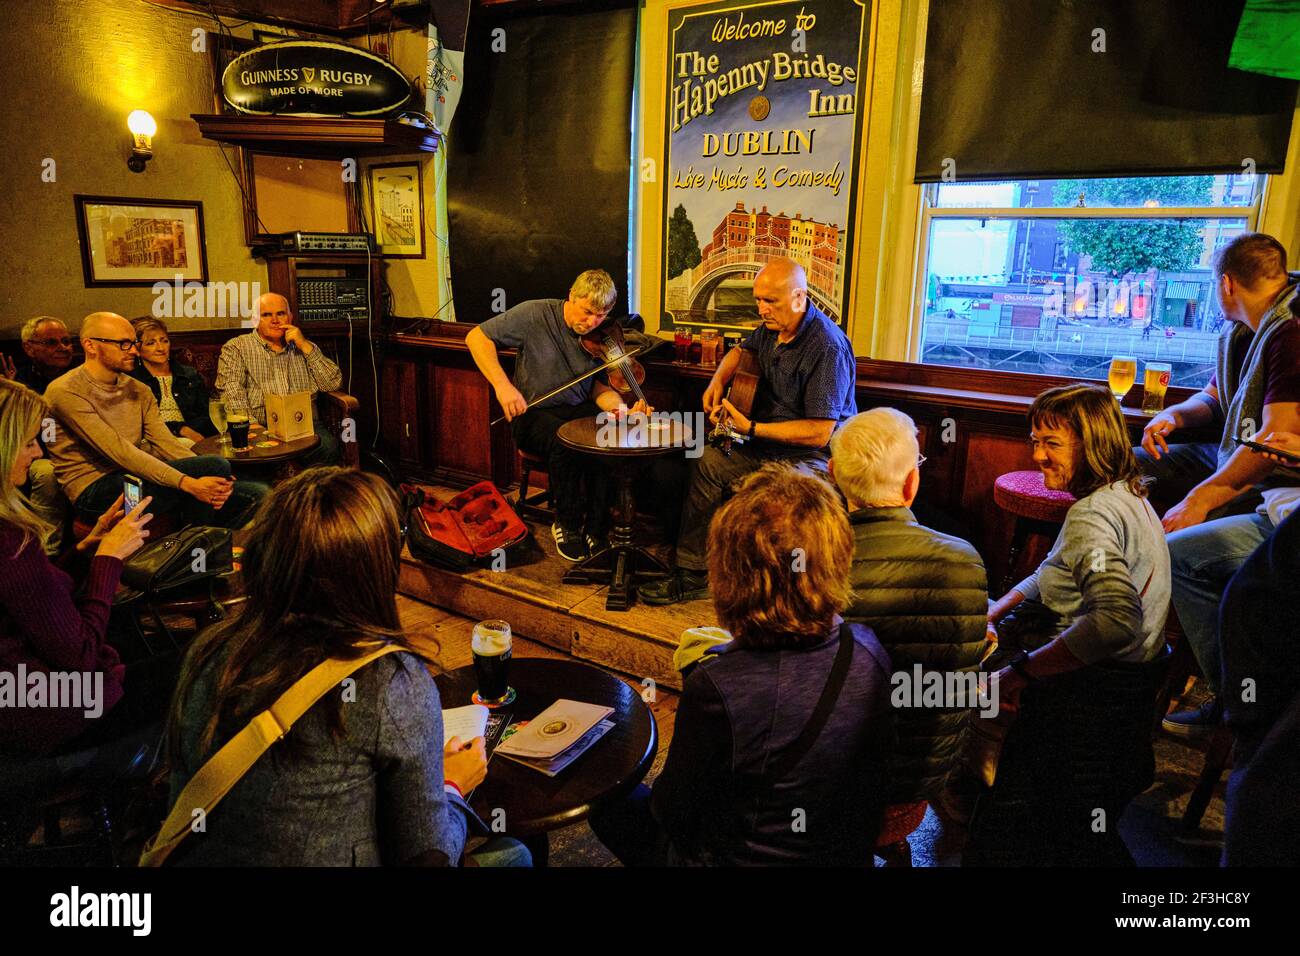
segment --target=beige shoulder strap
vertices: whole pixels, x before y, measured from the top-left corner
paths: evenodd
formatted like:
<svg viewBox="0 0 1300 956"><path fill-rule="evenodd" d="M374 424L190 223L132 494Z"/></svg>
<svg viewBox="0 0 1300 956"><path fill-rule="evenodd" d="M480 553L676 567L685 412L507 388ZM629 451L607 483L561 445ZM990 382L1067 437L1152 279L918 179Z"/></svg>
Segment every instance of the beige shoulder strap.
<svg viewBox="0 0 1300 956"><path fill-rule="evenodd" d="M199 768L179 795L158 833L144 846L139 863L143 867L160 867L178 845L191 833L195 809L201 809L206 816L265 752L288 732L291 726L322 697L356 670L387 654L408 649L395 644L387 644L355 659L328 659L309 672L281 695L272 706L258 715Z"/></svg>

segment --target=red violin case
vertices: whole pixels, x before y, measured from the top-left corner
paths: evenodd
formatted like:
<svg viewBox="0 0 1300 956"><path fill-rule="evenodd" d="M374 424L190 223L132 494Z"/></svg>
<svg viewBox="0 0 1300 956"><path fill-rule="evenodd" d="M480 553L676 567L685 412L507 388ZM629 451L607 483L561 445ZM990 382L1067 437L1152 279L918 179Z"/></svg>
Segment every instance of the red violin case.
<svg viewBox="0 0 1300 956"><path fill-rule="evenodd" d="M519 546L526 545L530 537L528 528L492 482L483 480L444 502L417 486L402 485L408 504L408 546L415 557L458 572L490 564L495 554L502 551L509 555Z"/></svg>

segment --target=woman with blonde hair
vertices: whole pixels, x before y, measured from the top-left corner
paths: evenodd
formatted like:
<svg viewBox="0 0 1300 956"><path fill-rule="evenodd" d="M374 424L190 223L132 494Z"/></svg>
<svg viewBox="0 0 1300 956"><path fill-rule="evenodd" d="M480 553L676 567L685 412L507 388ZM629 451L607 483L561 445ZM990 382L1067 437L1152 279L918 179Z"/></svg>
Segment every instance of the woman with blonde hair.
<svg viewBox="0 0 1300 956"><path fill-rule="evenodd" d="M327 659L355 659L388 643L404 648L356 669L338 693L326 693L294 724L286 738L261 755L206 818L206 831L189 835L170 858L181 865L454 865L462 858L467 837L488 832L463 799L486 775L484 740L444 742L439 694L424 660L413 651L400 623L396 599L403 526L396 494L378 476L350 469L318 466L277 486L264 502L252 526L242 561L247 599L232 616L198 637L188 652L174 699L168 731L171 799L174 803L192 776L219 749L302 678ZM496 840L478 862L527 862L527 852L512 841Z"/></svg>
<svg viewBox="0 0 1300 956"><path fill-rule="evenodd" d="M1154 768L1150 722L1155 690L1165 658L1163 631L1170 599L1170 560L1163 529L1150 503L1120 408L1103 385L1070 384L1046 390L1035 399L1028 414L1034 459L1049 489L1071 492L1076 498L1052 549L1039 568L990 607L988 619L999 635L999 656L1005 663L995 682L1002 709L1016 714L1005 741L992 790L981 797L972 820L966 863L1021 865L1132 864L1118 832L1118 819L1130 800L1152 783Z"/></svg>
<svg viewBox="0 0 1300 956"><path fill-rule="evenodd" d="M34 512L19 487L26 481L30 464L43 454L38 435L51 412L41 396L22 385L0 379L0 672L6 672L13 686L27 692L30 678L42 673L88 675L99 692L91 706L0 706L0 753L39 755L71 746L90 746L119 724L103 719L123 698L126 669L106 637L110 607L126 559L138 549L148 535L147 497L130 515L123 515L121 496L100 518L89 535L67 554L61 568L50 561L43 547L51 528ZM75 572L84 587L79 594L71 572Z"/></svg>
<svg viewBox="0 0 1300 956"><path fill-rule="evenodd" d="M838 495L825 480L782 464L769 464L747 477L735 496L717 511L710 525L707 558L710 586L719 621L734 637L695 666L685 681L667 761L652 790L641 787L625 802L601 808L591 819L594 831L625 864L797 865L802 864L870 866L886 790L885 766L892 744L888 657L866 625L844 623L840 615L849 601L853 537Z"/></svg>

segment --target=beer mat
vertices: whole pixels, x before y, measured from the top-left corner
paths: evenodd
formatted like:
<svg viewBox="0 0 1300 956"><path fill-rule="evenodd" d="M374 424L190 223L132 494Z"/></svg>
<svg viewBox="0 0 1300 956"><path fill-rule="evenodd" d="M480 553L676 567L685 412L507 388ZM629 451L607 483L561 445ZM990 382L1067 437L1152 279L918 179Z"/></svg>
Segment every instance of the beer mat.
<svg viewBox="0 0 1300 956"><path fill-rule="evenodd" d="M503 757L552 777L556 776L575 761L615 726L614 721L602 719L573 744L557 756L547 759L530 759L502 752Z"/></svg>
<svg viewBox="0 0 1300 956"><path fill-rule="evenodd" d="M561 698L534 718L523 728L499 745L498 750L503 754L532 759L548 759L555 758L577 743L595 726L613 712L613 707L582 703Z"/></svg>
<svg viewBox="0 0 1300 956"><path fill-rule="evenodd" d="M262 448L274 448L281 442L269 439L263 441L257 442L255 447Z"/></svg>
<svg viewBox="0 0 1300 956"><path fill-rule="evenodd" d="M493 712L489 714L484 732L486 750L489 760L510 724L511 712Z"/></svg>

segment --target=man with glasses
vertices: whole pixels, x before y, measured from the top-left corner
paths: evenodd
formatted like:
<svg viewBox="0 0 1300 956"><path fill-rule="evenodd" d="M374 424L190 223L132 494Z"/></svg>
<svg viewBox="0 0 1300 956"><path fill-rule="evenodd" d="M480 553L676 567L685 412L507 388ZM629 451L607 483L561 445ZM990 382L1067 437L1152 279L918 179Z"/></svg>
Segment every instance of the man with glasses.
<svg viewBox="0 0 1300 956"><path fill-rule="evenodd" d="M708 595L705 555L709 522L734 483L770 460L781 460L808 469L825 471L829 441L836 428L857 413L855 390L856 364L851 344L837 324L818 308L810 295L804 268L788 258L769 261L754 279L753 291L760 323L748 337L724 356L703 395L703 411L715 421L725 414L737 434L746 436L747 442L733 447L729 455L714 447L707 447L700 457L687 462L689 476L676 547L674 572L665 579L640 586L638 593L649 604L661 605L704 598ZM742 415L724 396L739 366L742 351L754 355L761 378L750 416ZM672 481L667 472L660 472L664 485Z"/></svg>
<svg viewBox="0 0 1300 956"><path fill-rule="evenodd" d="M23 350L29 359L29 364L18 369L12 379L43 395L50 382L67 371L72 362L74 339L62 320L52 316L38 316L25 323L21 331L21 341Z"/></svg>
<svg viewBox="0 0 1300 956"><path fill-rule="evenodd" d="M72 362L74 341L64 322L57 317L42 315L25 322L20 335L23 350L30 362L12 372L9 377L39 394L44 394L49 384L68 370ZM45 544L49 554L57 554L62 546L62 530L66 508L56 479L53 465L47 456L34 460L28 469L27 495L37 513L55 529Z"/></svg>
<svg viewBox="0 0 1300 956"><path fill-rule="evenodd" d="M52 382L45 393L57 420L56 436L49 448L58 480L81 520L93 523L122 493L124 472L141 478L144 495L152 496L151 513L174 515L182 524L203 523L236 528L244 523L267 487L258 483L232 480L230 462L220 456L198 456L175 439L163 421L150 389L129 375L138 358L134 328L126 318L110 312L95 312L84 320L80 334L86 362Z"/></svg>

